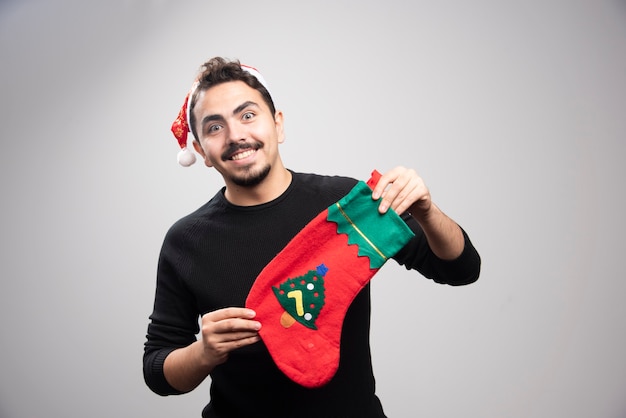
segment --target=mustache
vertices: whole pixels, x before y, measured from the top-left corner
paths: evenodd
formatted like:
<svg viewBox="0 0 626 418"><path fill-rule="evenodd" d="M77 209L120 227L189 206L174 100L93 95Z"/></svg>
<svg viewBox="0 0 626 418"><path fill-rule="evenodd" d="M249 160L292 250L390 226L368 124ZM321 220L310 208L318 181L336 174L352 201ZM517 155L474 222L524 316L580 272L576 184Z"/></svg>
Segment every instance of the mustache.
<svg viewBox="0 0 626 418"><path fill-rule="evenodd" d="M241 150L245 150L250 149L257 150L263 147L261 143L255 142L251 143L243 142L238 143L234 143L230 144L226 150L222 153L221 157L224 161L228 160L237 152Z"/></svg>

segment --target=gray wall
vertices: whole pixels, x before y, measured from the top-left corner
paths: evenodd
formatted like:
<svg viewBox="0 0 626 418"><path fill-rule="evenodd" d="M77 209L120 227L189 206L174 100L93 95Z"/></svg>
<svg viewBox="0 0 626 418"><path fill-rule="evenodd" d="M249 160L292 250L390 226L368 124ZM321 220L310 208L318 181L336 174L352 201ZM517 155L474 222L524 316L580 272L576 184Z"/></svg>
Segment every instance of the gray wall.
<svg viewBox="0 0 626 418"><path fill-rule="evenodd" d="M162 239L169 225L207 200L222 185L219 175L200 164L185 170L176 164L177 146L168 129L201 62L216 54L238 59L260 68L286 118L287 141L282 147L284 161L292 169L367 178L372 169L386 170L398 164L413 167L425 178L435 201L470 233L483 258L482 279L465 289L439 286L390 262L373 281L372 347L379 394L390 417L575 417L616 418L626 416L626 318L624 260L624 154L626 94L626 5L623 0L431 1L226 2L194 1L4 1L0 6L1 224L0 342L0 418L65 417L197 417L208 398L208 381L188 396L161 398L146 389L141 374L142 347L154 292L156 262Z"/></svg>

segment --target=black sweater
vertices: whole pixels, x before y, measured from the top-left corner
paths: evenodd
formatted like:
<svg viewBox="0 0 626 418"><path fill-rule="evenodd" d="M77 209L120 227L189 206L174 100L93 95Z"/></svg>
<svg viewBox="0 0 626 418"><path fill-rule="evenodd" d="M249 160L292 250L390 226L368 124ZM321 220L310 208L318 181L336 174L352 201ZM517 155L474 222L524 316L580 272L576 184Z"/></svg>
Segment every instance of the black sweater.
<svg viewBox="0 0 626 418"><path fill-rule="evenodd" d="M175 349L189 345L197 339L199 315L224 307L242 306L255 279L261 271L288 242L315 216L345 195L356 183L355 179L294 173L292 183L280 197L262 205L243 207L230 204L225 198L223 189L199 209L175 223L166 234L159 259L154 310L150 318L144 356L144 377L149 387L158 394L167 395L181 393L168 384L163 373L163 364L166 356ZM202 417L270 417L274 418L287 417L355 417L364 418L385 417L376 394L370 355L369 337L370 319L370 288L368 284L356 297L347 312L342 330L340 366L334 378L324 387L309 390L291 381L277 368L262 342L232 352L226 362L216 367L211 374L210 402L203 412ZM442 261L432 253L418 224L408 215L403 217L416 236L393 258L400 264L440 283L455 285L471 283L479 277L480 257L465 234L465 250L455 261Z"/></svg>

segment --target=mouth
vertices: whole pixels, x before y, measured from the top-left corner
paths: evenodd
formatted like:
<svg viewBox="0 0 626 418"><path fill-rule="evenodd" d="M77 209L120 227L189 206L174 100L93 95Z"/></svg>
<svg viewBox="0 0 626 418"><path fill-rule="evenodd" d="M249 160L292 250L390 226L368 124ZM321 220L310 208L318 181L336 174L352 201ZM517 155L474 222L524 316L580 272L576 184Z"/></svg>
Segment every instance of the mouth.
<svg viewBox="0 0 626 418"><path fill-rule="evenodd" d="M257 150L261 148L261 144L255 143L251 144L247 143L240 144L232 144L226 151L222 156L223 161L239 161L249 157L255 154Z"/></svg>
<svg viewBox="0 0 626 418"><path fill-rule="evenodd" d="M256 153L256 149L248 149L246 150L242 150L242 152L237 153L231 156L229 160L236 161L241 160L246 158Z"/></svg>

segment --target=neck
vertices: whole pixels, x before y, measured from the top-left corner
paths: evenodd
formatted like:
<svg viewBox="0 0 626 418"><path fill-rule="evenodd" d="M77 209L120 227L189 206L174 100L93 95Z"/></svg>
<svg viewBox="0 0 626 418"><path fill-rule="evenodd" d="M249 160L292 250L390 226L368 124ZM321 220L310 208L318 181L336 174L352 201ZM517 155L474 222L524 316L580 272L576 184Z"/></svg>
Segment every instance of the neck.
<svg viewBox="0 0 626 418"><path fill-rule="evenodd" d="M226 183L225 197L232 204L240 206L251 206L266 203L279 197L289 186L291 182L291 172L286 169L282 164L278 164L277 166L273 167L268 175L262 182L255 186L251 187L245 187L239 186L230 182Z"/></svg>

